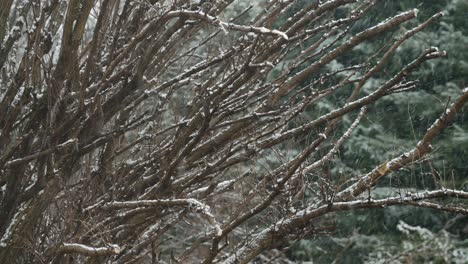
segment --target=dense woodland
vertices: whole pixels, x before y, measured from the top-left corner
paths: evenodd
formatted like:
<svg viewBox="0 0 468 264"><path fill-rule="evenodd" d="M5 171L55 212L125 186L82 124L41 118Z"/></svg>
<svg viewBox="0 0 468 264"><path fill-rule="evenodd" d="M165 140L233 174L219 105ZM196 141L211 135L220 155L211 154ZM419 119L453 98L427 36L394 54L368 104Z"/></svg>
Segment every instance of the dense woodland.
<svg viewBox="0 0 468 264"><path fill-rule="evenodd" d="M310 260L314 263L464 263L468 260L468 87L468 2L463 0L273 0L267 1L217 0L0 0L0 263L292 263Z"/></svg>

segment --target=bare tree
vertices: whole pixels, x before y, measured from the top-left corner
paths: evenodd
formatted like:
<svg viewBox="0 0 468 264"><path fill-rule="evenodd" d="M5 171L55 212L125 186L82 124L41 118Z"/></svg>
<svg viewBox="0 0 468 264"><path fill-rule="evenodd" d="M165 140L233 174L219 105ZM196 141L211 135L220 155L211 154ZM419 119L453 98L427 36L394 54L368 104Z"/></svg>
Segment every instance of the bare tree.
<svg viewBox="0 0 468 264"><path fill-rule="evenodd" d="M356 32L352 25L364 18L375 3L371 0L345 0L309 1L299 9L295 0L260 1L246 7L232 0L165 1L55 0L2 0L0 4L0 71L0 263L115 263L202 262L245 263L291 240L312 236L325 230L320 221L326 216L338 211L401 205L424 207L464 214L468 211L461 201L443 202L441 198L454 197L468 200L468 193L461 190L447 189L401 194L380 199L372 198L373 187L385 176L428 157L434 139L453 119L468 100L468 89L463 90L432 125L414 148L390 160L384 161L362 175L331 176L322 169L339 158L340 148L375 102L386 96L415 89L418 81L411 79L412 72L429 60L445 57L445 52L432 47L423 51L401 70L367 93L361 90L376 73L381 73L389 59L403 43L443 15L438 13L410 30L402 33L400 25L417 17L417 10L406 11ZM331 70L331 64L358 46L388 32L396 32L400 35L369 58L357 58L353 65ZM307 115L317 104L338 93L347 94L348 98L326 113ZM342 121L344 116L355 119L351 125ZM339 18L333 14L338 10L345 14Z"/></svg>

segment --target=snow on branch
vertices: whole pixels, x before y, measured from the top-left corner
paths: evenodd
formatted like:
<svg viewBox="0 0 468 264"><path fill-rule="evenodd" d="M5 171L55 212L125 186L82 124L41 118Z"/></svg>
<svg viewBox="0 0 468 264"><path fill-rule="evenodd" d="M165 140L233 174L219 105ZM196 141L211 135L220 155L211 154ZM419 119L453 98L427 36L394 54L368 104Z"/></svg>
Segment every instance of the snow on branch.
<svg viewBox="0 0 468 264"><path fill-rule="evenodd" d="M274 35L279 36L287 40L289 39L286 33L278 30L273 30L263 27L250 26L240 25L228 22L222 22L219 18L211 16L207 14L200 11L176 10L178 11L172 11L167 13L163 18L163 20L167 20L176 17L186 17L195 18L201 20L219 27L227 34L229 30L244 32L251 32L261 34L270 35Z"/></svg>
<svg viewBox="0 0 468 264"><path fill-rule="evenodd" d="M113 202L107 203L99 207L106 210L115 209L121 209L130 208L132 209L142 207L161 207L180 206L187 207L191 210L197 213L200 213L205 216L210 224L215 230L217 236L221 236L222 232L221 228L214 216L211 212L211 208L207 205L195 199L191 198L189 199L171 199L149 200L130 201L122 202L115 201ZM96 206L92 208L97 208Z"/></svg>
<svg viewBox="0 0 468 264"><path fill-rule="evenodd" d="M317 208L313 205L303 210L296 213L296 216L302 217L302 220L306 220L320 216L326 212L335 211L341 211L355 209L377 207L384 207L394 205L411 205L421 207L435 208L437 206L437 210L442 210L465 214L468 214L468 209L454 207L443 205L437 205L433 203L422 201L424 200L450 197L455 198L468 199L468 192L448 189L443 189L439 190L421 192L409 193L400 196L390 197L382 199L365 199L353 201L341 202L336 202L321 206Z"/></svg>
<svg viewBox="0 0 468 264"><path fill-rule="evenodd" d="M94 247L76 243L65 243L57 249L57 253L60 254L73 253L82 254L88 256L105 256L118 254L121 252L121 248L117 245L113 244L103 247Z"/></svg>
<svg viewBox="0 0 468 264"><path fill-rule="evenodd" d="M70 149L71 148L77 150L78 146L78 139L74 138L67 141L54 147L47 149L31 155L13 160L9 161L10 162L5 163L5 167L9 167L25 163L43 156L48 155L54 152L55 151L62 151L62 152Z"/></svg>

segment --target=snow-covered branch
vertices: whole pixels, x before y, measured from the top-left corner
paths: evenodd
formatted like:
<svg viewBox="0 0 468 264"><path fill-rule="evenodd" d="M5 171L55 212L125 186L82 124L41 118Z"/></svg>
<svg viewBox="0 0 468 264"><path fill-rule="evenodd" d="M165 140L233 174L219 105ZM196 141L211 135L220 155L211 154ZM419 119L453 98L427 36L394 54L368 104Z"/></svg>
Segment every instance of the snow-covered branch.
<svg viewBox="0 0 468 264"><path fill-rule="evenodd" d="M264 27L248 26L240 25L229 22L222 22L219 18L211 16L208 14L198 11L179 10L177 11L173 11L169 12L165 15L163 19L170 19L176 17L186 17L198 19L219 27L227 34L229 29L230 30L244 32L250 32L259 34L279 36L286 40L288 40L287 34L278 30L274 30L268 29Z"/></svg>
<svg viewBox="0 0 468 264"><path fill-rule="evenodd" d="M80 254L88 256L96 257L97 256L102 256L115 255L120 253L121 251L120 247L117 245L113 244L103 247L94 247L76 243L63 243L63 245L58 248L56 252L56 254Z"/></svg>
<svg viewBox="0 0 468 264"><path fill-rule="evenodd" d="M93 206L92 209L100 208L104 210L119 209L126 209L124 208L134 209L144 207L168 207L181 206L186 207L190 210L204 215L215 230L218 237L222 232L220 226L211 212L211 209L208 205L204 204L197 200L192 198L188 199L171 199L149 200L145 200L131 201L121 202L115 201L98 206Z"/></svg>

